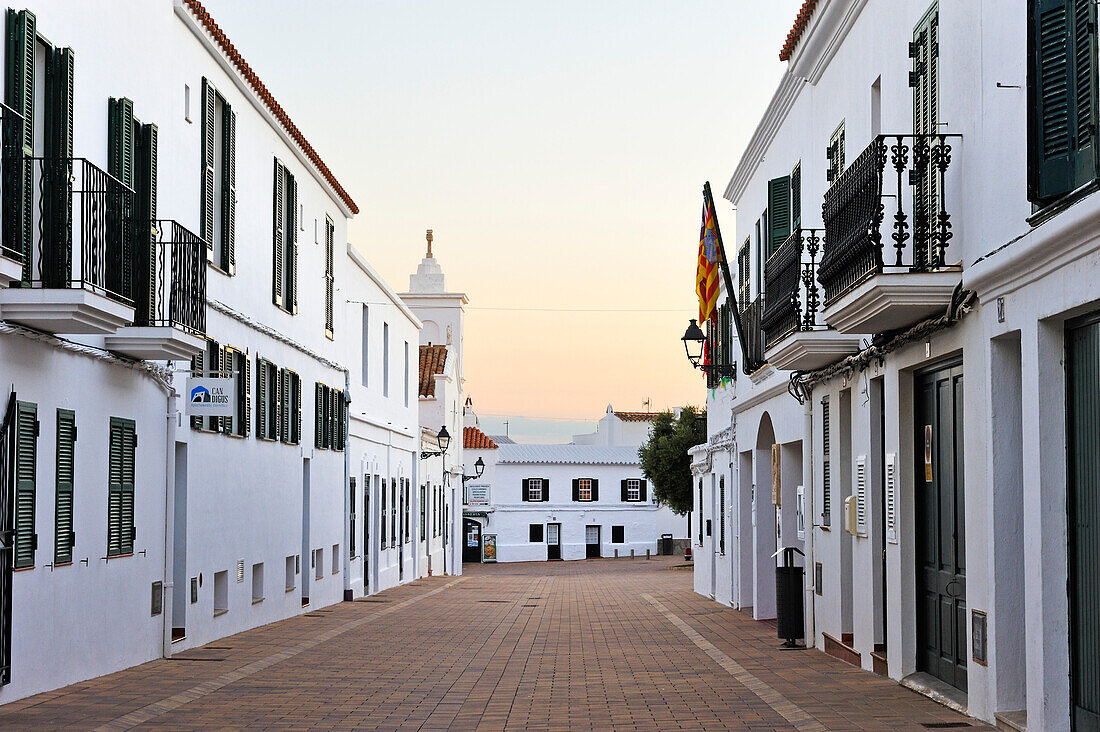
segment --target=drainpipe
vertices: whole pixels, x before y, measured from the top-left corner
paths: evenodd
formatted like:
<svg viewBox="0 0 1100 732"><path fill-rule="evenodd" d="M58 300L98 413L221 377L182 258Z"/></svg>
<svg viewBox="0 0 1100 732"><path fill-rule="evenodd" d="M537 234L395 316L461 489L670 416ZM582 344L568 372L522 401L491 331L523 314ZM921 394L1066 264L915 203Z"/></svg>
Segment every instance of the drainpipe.
<svg viewBox="0 0 1100 732"><path fill-rule="evenodd" d="M174 594L174 549L175 473L176 469L175 450L177 419L176 409L178 394L171 386L166 396L167 412L166 416L165 497L164 546L164 569L162 603L162 657L169 658L172 652L172 645Z"/></svg>
<svg viewBox="0 0 1100 732"><path fill-rule="evenodd" d="M345 423L343 428L344 440L344 494L345 536L343 560L344 590L344 601L352 601L350 548L352 544L351 529L350 482L350 406L351 402L350 389L350 373L348 369L343 369L345 383L344 396L345 405L344 414Z"/></svg>
<svg viewBox="0 0 1100 732"><path fill-rule="evenodd" d="M814 452L812 399L809 394L803 407L804 411L803 478L805 544L805 566L804 587L806 606L809 610L806 616L806 634L805 643L808 648L816 645L816 622L815 591L813 587L815 558L814 547L815 534L814 483L813 474Z"/></svg>

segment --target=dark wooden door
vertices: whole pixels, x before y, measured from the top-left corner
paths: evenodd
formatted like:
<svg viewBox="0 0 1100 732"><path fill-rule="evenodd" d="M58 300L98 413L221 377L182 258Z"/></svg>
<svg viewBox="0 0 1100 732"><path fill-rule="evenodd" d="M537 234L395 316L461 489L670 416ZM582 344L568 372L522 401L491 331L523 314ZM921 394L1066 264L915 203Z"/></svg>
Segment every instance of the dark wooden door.
<svg viewBox="0 0 1100 732"><path fill-rule="evenodd" d="M560 528L561 524L556 523L547 524L547 556L548 560L561 560Z"/></svg>
<svg viewBox="0 0 1100 732"><path fill-rule="evenodd" d="M1068 478L1067 499L1069 534L1069 576L1071 679L1073 725L1076 730L1100 731L1100 311L1085 318L1068 324L1066 333Z"/></svg>
<svg viewBox="0 0 1100 732"><path fill-rule="evenodd" d="M918 668L964 691L967 687L967 658L963 460L963 371L961 363L918 375L916 387L916 504L917 658Z"/></svg>
<svg viewBox="0 0 1100 732"><path fill-rule="evenodd" d="M371 522L370 503L370 477L365 475L363 485L363 551L362 549L363 558L364 593L369 595L370 589L370 564L369 559L372 546L370 542L370 526Z"/></svg>
<svg viewBox="0 0 1100 732"><path fill-rule="evenodd" d="M601 555L601 531L600 526L586 526L586 558L599 558Z"/></svg>
<svg viewBox="0 0 1100 732"><path fill-rule="evenodd" d="M478 563L482 561L482 554L481 527L478 522L467 519L463 521L463 541L462 562Z"/></svg>
<svg viewBox="0 0 1100 732"><path fill-rule="evenodd" d="M0 687L11 682L12 600L12 589L15 542L14 518L15 484L14 474L15 454L14 423L16 396L13 390L10 394L0 430Z"/></svg>

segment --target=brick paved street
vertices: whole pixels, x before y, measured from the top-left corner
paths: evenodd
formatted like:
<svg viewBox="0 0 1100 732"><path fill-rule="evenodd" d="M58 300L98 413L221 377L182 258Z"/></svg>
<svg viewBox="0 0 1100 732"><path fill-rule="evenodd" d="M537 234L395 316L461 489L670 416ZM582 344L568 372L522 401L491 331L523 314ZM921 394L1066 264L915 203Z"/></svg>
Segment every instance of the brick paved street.
<svg viewBox="0 0 1100 732"><path fill-rule="evenodd" d="M464 577L431 577L360 602L342 604L248 632L159 661L0 707L0 728L122 729L154 725L174 729L234 729L246 727L293 730L341 728L482 729L921 729L981 725L880 677L847 666L816 651L780 652L773 627L693 594L691 570L669 569L669 559L468 566Z"/></svg>

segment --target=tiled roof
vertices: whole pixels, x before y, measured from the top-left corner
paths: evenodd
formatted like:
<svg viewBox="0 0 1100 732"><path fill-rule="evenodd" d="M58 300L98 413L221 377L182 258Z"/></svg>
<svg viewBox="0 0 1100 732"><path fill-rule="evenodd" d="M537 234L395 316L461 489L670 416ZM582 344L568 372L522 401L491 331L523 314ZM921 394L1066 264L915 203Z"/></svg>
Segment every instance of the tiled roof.
<svg viewBox="0 0 1100 732"><path fill-rule="evenodd" d="M464 449L496 449L498 446L491 438L476 427L468 426L464 428L463 435Z"/></svg>
<svg viewBox="0 0 1100 732"><path fill-rule="evenodd" d="M446 345L420 345L419 350L419 397L435 397L435 375L443 373L446 362L447 354Z"/></svg>
<svg viewBox="0 0 1100 732"><path fill-rule="evenodd" d="M207 11L199 0L182 0L183 4L188 8L226 55L230 61L288 133L352 212L358 214L359 208L285 111Z"/></svg>
<svg viewBox="0 0 1100 732"><path fill-rule="evenodd" d="M653 421L656 417L658 413L650 412L633 412L615 411L614 414L621 420L625 422L644 422Z"/></svg>
<svg viewBox="0 0 1100 732"><path fill-rule="evenodd" d="M514 444L500 446L497 463L524 464L581 464L604 465L640 465L637 447L589 445L556 445Z"/></svg>
<svg viewBox="0 0 1100 732"><path fill-rule="evenodd" d="M793 26L787 37L779 55L780 61L788 61L791 57L809 22L810 17L818 4L819 0L805 0L797 15Z"/></svg>

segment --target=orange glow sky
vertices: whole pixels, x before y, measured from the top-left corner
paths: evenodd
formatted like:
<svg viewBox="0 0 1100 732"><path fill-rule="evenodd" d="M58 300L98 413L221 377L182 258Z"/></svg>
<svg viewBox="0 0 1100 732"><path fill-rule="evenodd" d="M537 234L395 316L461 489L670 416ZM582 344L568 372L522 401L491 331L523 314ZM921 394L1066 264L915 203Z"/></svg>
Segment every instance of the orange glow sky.
<svg viewBox="0 0 1100 732"><path fill-rule="evenodd" d="M467 292L466 378L479 415L597 419L609 402L621 410L640 410L647 398L655 409L706 400L701 375L689 369L679 338L696 311L693 282L703 182L709 179L719 197L782 73L777 53L798 9L799 0L626 0L499 1L415 0L380 2L205 0L205 5L357 201L362 211L351 223L350 238L397 291L403 291L424 252L424 229L435 229L435 254L452 289ZM731 206L717 201L726 241L735 241Z"/></svg>

